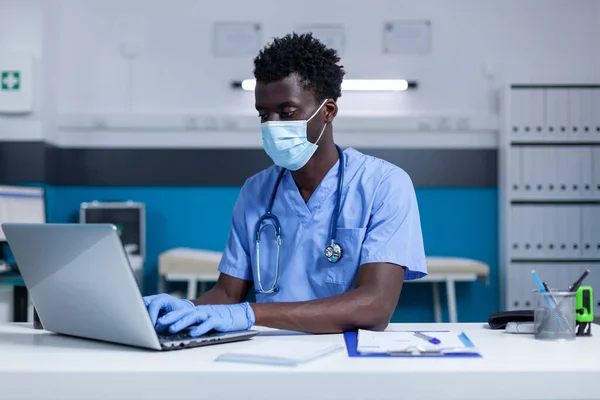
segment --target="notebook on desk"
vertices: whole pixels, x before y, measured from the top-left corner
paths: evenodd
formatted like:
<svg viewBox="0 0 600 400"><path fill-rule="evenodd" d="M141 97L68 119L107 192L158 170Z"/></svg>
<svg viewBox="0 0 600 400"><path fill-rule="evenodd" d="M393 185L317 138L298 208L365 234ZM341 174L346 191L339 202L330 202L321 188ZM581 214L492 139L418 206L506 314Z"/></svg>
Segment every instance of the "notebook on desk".
<svg viewBox="0 0 600 400"><path fill-rule="evenodd" d="M400 356L413 357L417 356L458 357L481 357L477 349L464 332L448 331L418 331L438 340L438 344L434 344L415 335L415 331L376 331L360 330L356 332L345 332L344 337L349 357L387 357Z"/></svg>
<svg viewBox="0 0 600 400"><path fill-rule="evenodd" d="M289 340L274 338L255 342L244 347L238 350L222 354L216 358L216 361L222 361L261 364L290 366L294 366L308 362L327 355L343 348L341 344L335 343L293 340Z"/></svg>

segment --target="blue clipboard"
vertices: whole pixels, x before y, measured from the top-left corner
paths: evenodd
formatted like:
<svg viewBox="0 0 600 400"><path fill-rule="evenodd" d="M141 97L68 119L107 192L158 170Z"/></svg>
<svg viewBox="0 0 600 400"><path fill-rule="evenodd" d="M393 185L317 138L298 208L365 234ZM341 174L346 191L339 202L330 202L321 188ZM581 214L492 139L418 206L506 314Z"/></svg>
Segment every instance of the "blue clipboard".
<svg viewBox="0 0 600 400"><path fill-rule="evenodd" d="M344 332L344 339L347 351L349 357L366 357L370 358L375 357L390 357L395 358L400 357L423 358L437 358L441 357L448 358L482 358L481 354L477 352L466 352L462 353L458 352L448 353L420 355L408 354L394 354L372 353L362 354L357 351L358 339L358 332ZM459 337L466 347L474 347L474 346L470 339L463 332Z"/></svg>

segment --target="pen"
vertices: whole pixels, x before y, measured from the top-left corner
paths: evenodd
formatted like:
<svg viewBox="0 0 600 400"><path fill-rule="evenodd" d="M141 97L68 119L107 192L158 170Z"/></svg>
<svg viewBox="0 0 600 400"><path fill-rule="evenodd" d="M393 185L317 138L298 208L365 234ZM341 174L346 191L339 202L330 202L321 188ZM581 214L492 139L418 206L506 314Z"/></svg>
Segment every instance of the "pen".
<svg viewBox="0 0 600 400"><path fill-rule="evenodd" d="M426 335L420 332L414 332L414 335L433 344L440 344L441 342L439 339Z"/></svg>
<svg viewBox="0 0 600 400"><path fill-rule="evenodd" d="M547 291L535 270L532 270L531 273L539 289L540 293L548 293L545 297L548 304L551 308L555 308L556 307L556 303L553 304L551 300L549 292ZM557 317L559 316L555 314L554 316L558 321L562 326L564 322Z"/></svg>
<svg viewBox="0 0 600 400"><path fill-rule="evenodd" d="M570 291L573 292L577 291L583 281L587 276L590 272L590 270L588 269L586 269L580 278L573 284L569 287Z"/></svg>
<svg viewBox="0 0 600 400"><path fill-rule="evenodd" d="M531 273L538 287L540 292L547 292L547 291L535 270L532 270ZM545 296L547 300L548 304L552 306L552 303L549 297L550 296Z"/></svg>
<svg viewBox="0 0 600 400"><path fill-rule="evenodd" d="M551 298L555 305L559 305L558 304L555 298L552 294L546 282L542 282L544 288L546 292L548 292Z"/></svg>

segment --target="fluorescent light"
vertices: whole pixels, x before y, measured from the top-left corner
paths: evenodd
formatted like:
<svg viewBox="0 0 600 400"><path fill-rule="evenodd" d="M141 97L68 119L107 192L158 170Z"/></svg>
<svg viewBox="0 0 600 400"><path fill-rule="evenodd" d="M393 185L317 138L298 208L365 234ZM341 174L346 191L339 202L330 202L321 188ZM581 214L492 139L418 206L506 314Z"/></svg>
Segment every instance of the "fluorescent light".
<svg viewBox="0 0 600 400"><path fill-rule="evenodd" d="M416 83L400 79L345 79L342 83L342 91L404 91L412 87L416 87ZM254 79L247 79L239 83L234 83L234 87L240 87L244 90L251 91L255 90L256 83Z"/></svg>
<svg viewBox="0 0 600 400"><path fill-rule="evenodd" d="M405 80L396 80L374 79L349 79L347 80L343 80L342 85L342 90L347 91L403 91L408 89L408 82Z"/></svg>
<svg viewBox="0 0 600 400"><path fill-rule="evenodd" d="M246 79L241 82L241 87L243 90L252 91L254 90L256 85L256 81L253 79Z"/></svg>

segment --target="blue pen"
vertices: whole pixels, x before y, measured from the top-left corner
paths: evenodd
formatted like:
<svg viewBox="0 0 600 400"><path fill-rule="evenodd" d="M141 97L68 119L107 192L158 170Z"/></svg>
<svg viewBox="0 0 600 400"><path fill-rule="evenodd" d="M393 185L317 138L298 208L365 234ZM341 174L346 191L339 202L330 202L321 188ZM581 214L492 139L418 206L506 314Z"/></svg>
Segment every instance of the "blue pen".
<svg viewBox="0 0 600 400"><path fill-rule="evenodd" d="M420 332L414 332L414 335L433 344L439 344L442 342L438 339L433 337L431 337Z"/></svg>
<svg viewBox="0 0 600 400"><path fill-rule="evenodd" d="M555 304L551 301L550 295L551 295L549 292L547 292L543 284L536 271L532 269L531 273L535 281L538 286L540 293L549 293L549 294L545 296L546 299L548 303L551 308L555 308ZM563 321L559 319L557 315L555 315L555 319L557 319L560 324L563 325Z"/></svg>
<svg viewBox="0 0 600 400"><path fill-rule="evenodd" d="M535 270L532 270L531 273L535 281L538 286L539 290L541 293L546 292L546 291L541 280ZM547 301L550 306L553 306L553 303L551 301L549 295L545 296Z"/></svg>

